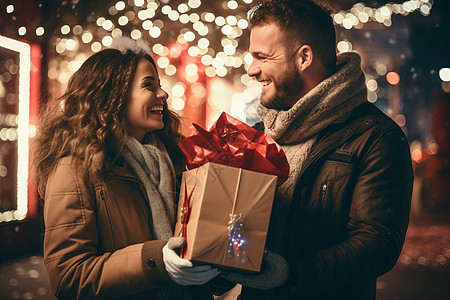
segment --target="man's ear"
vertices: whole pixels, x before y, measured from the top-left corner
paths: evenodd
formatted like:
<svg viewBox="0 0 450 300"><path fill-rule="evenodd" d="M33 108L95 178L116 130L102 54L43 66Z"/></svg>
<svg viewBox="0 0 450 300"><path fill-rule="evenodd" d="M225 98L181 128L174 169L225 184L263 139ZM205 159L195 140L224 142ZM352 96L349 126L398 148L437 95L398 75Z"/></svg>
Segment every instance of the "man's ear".
<svg viewBox="0 0 450 300"><path fill-rule="evenodd" d="M296 54L297 62L297 67L299 72L303 72L308 69L311 65L314 57L312 49L309 45L303 45L302 47L298 49Z"/></svg>

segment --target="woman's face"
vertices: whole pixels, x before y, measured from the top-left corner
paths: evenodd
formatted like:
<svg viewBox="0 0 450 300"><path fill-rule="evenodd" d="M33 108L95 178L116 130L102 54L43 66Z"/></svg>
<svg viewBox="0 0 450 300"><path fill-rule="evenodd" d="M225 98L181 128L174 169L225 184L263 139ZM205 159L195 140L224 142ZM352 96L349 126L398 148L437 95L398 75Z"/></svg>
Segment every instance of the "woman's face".
<svg viewBox="0 0 450 300"><path fill-rule="evenodd" d="M127 112L127 132L138 140L142 141L146 133L163 128L164 124L162 119L163 117L163 107L164 103L168 97L168 95L160 86L160 81L157 73L152 63L145 59L141 59L137 66L136 72L133 80L131 84L131 89Z"/></svg>

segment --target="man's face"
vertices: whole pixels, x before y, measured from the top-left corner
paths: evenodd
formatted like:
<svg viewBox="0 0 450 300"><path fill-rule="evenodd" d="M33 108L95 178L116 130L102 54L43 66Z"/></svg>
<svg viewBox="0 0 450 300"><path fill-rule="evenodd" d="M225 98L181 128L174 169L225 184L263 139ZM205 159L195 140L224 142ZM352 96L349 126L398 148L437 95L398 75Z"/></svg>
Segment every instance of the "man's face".
<svg viewBox="0 0 450 300"><path fill-rule="evenodd" d="M301 96L304 89L304 83L300 73L298 72L295 57L295 49L290 49L283 34L277 25L271 23L260 26L256 26L251 30L249 51L253 57L253 61L247 72L249 76L254 77L262 84L262 91L260 100L261 104L269 108L280 110L287 110L293 106Z"/></svg>

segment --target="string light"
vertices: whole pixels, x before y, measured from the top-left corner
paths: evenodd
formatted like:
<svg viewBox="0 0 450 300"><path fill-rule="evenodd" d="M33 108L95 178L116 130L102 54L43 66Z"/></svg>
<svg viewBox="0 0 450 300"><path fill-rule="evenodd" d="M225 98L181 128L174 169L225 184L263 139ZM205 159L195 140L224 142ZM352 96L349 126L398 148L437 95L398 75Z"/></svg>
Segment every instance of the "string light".
<svg viewBox="0 0 450 300"><path fill-rule="evenodd" d="M441 68L439 71L439 76L441 80L445 82L449 82L450 80L450 68Z"/></svg>
<svg viewBox="0 0 450 300"><path fill-rule="evenodd" d="M254 88L258 89L260 85L254 85L245 73L252 61L251 55L246 51L241 51L240 37L248 27L247 12L252 0L237 1L233 0L222 0L222 6L228 14L202 9L206 1L194 0L183 0L173 4L169 1L139 0L120 0L105 10L105 15L96 17L92 23L72 26L68 24L61 26L61 37L57 37L54 46L62 61L66 57L72 60L75 50L79 52L90 47L88 51L97 52L111 44L112 38L125 34L129 35L134 39L145 38L154 43L162 36L174 36L173 43L187 46L183 48L169 48L156 43L152 49L155 56L165 56L168 61L163 60L163 74L177 75L182 82L183 72L177 74L177 70L180 66L181 58L186 56L196 60L196 65L203 67L194 75L190 75L190 80L203 74L207 77L227 77L237 73L246 89ZM397 15L406 16L416 11L425 16L429 14L433 5L432 0L414 0L401 3L388 3L380 7L370 7L361 2L355 4L348 10L342 10L332 15L335 24L347 29L360 28L370 22L377 22L390 27L392 23L392 16ZM48 74L54 78L56 73L70 74L76 65L69 65L60 63L49 69ZM353 50L353 44L347 40L337 42L337 49L339 53ZM387 76L387 63L376 62L374 70L379 76ZM376 88L368 94L369 101L376 101L382 91ZM36 36L43 36L46 30L42 26L35 29ZM443 82L448 82L448 75L439 75ZM27 34L27 29L24 25L20 30L21 35ZM164 22L170 22L177 26L167 26L170 30L165 28ZM14 6L7 6L7 13L14 12ZM65 80L66 75L56 76ZM172 32L178 26L179 32ZM370 84L376 83L376 77Z"/></svg>
<svg viewBox="0 0 450 300"><path fill-rule="evenodd" d="M351 9L344 11L340 11L332 16L335 24L339 25L349 30L353 28L361 29L364 24L373 21L383 24L387 27L390 27L392 23L391 19L393 14L406 16L415 11L421 11L422 15L427 16L430 14L432 6L432 1L428 0L410 0L404 2L401 4L393 3L389 3L379 8L374 8L366 6L364 3L355 3Z"/></svg>

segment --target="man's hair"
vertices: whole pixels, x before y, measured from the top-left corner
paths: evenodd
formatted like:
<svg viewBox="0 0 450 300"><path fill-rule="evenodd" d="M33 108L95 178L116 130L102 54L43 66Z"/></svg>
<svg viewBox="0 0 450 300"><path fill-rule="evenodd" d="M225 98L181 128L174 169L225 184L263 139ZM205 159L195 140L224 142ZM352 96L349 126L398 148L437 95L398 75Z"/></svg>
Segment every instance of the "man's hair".
<svg viewBox="0 0 450 300"><path fill-rule="evenodd" d="M332 19L329 12L324 8L310 0L264 0L251 10L249 14L250 27L272 23L276 24L280 29L286 33L285 38L287 42L294 42L293 47L297 47L305 44L311 46L313 53L317 55L325 67L329 72L334 71L336 64L336 35ZM286 43L287 49L290 44Z"/></svg>

